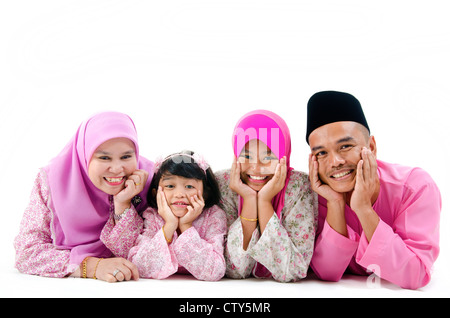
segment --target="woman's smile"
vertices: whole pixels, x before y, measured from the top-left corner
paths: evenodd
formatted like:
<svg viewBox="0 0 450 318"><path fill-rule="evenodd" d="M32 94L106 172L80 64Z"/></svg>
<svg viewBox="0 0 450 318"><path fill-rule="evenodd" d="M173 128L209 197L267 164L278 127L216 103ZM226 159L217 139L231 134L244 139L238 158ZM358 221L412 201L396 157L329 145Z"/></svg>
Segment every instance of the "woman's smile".
<svg viewBox="0 0 450 318"><path fill-rule="evenodd" d="M104 179L107 183L108 184L112 186L116 186L120 185L125 181L126 177L124 176L120 177L104 177Z"/></svg>

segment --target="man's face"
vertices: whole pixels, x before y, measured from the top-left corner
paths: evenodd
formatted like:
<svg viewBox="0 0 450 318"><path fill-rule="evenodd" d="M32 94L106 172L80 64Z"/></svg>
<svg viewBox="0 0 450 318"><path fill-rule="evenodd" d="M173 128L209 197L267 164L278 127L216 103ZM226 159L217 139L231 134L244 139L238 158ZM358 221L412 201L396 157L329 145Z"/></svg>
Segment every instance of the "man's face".
<svg viewBox="0 0 450 318"><path fill-rule="evenodd" d="M319 176L322 182L328 184L335 192L345 193L353 190L356 182L356 170L358 162L361 160L361 152L363 147L368 147L376 156L376 145L373 136L369 136L367 129L363 126L355 122L346 121L348 122L336 122L319 127L312 132L309 137L309 142L312 154L317 157Z"/></svg>

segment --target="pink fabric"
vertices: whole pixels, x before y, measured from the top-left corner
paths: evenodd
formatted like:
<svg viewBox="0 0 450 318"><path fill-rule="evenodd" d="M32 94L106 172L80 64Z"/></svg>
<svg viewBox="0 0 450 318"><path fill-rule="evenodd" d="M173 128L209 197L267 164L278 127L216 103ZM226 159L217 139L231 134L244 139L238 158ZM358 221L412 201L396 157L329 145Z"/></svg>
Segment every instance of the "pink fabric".
<svg viewBox="0 0 450 318"><path fill-rule="evenodd" d="M257 139L265 143L279 159L286 155L287 173L286 180L284 188L273 198L272 203L279 220L281 217L281 211L284 205L285 194L291 171L294 169L290 167L291 141L290 134L288 126L282 118L273 112L265 110L255 110L244 115L238 122L235 127L232 140L234 153L237 158L245 146L250 140ZM240 197L239 215L241 213L242 201Z"/></svg>
<svg viewBox="0 0 450 318"><path fill-rule="evenodd" d="M132 207L122 214L120 221L117 221L112 217L108 220L103 229L100 238L107 248L117 257L127 258L130 250L136 244L136 240L143 230L144 220L132 206Z"/></svg>
<svg viewBox="0 0 450 318"><path fill-rule="evenodd" d="M126 232L114 229L114 232L124 234L131 237L137 236L135 246L129 250L128 259L137 266L141 277L146 278L164 279L176 273L191 274L199 280L216 281L224 276L226 268L224 253L224 244L227 231L226 214L219 206L214 205L210 208L204 210L192 224L192 227L180 234L174 233L171 244L167 243L162 229L165 222L155 209L149 208L143 213L144 221L144 228L141 234L136 226L128 226ZM119 239L115 248L124 250L121 254L125 254L128 250L124 240ZM133 222L130 218L127 222ZM111 239L116 235L110 235Z"/></svg>
<svg viewBox="0 0 450 318"><path fill-rule="evenodd" d="M133 121L127 115L115 112L104 112L93 116L81 124L75 135L58 156L54 158L44 170L46 171L51 195L51 209L53 213L53 221L51 225L53 243L58 249L71 249L70 264L79 264L87 256L109 257L111 253L100 240L100 234L109 217L109 195L96 188L88 177L88 165L94 152L103 142L115 138L124 137L130 139L135 145L139 168L147 170L152 177L153 163L146 159L139 156L139 150L136 131ZM149 178L140 199L145 200L151 178ZM145 201L140 204L145 205Z"/></svg>
<svg viewBox="0 0 450 318"><path fill-rule="evenodd" d="M281 212L284 206L286 189L290 179L290 175L293 168L290 167L291 141L289 128L283 119L273 112L266 110L256 110L246 114L240 118L234 129L232 141L235 156L238 157L245 146L249 141L256 139L264 142L279 159L286 155L287 174L284 188L272 199L272 205L278 218L281 219ZM261 264L257 263L254 269L254 275L261 277L270 277L271 273ZM238 214L240 215L242 208L243 200L240 196Z"/></svg>
<svg viewBox="0 0 450 318"><path fill-rule="evenodd" d="M416 289L426 285L431 279L431 268L439 253L439 223L441 207L441 197L439 189L431 178L424 170L386 163L378 160L378 170L381 186L379 197L373 206L379 217L380 221L374 233L370 242L368 242L356 215L347 205L345 211L348 233L348 237L344 237L333 230L326 221L327 205L325 198L319 197L319 225L315 248L311 263L311 267L319 277L325 280L338 281L346 270L352 273L367 275L367 268L374 269L376 274L382 278L405 288Z"/></svg>
<svg viewBox="0 0 450 318"><path fill-rule="evenodd" d="M69 264L70 254L70 250L64 249L58 249L53 245L51 235L50 225L53 218L52 214L48 207L50 193L47 181L46 173L41 169L36 178L34 184L30 197L29 203L24 213L21 221L19 234L14 238L14 247L16 252L15 267L22 273L51 277L58 277L62 278L71 274L79 267L79 264Z"/></svg>

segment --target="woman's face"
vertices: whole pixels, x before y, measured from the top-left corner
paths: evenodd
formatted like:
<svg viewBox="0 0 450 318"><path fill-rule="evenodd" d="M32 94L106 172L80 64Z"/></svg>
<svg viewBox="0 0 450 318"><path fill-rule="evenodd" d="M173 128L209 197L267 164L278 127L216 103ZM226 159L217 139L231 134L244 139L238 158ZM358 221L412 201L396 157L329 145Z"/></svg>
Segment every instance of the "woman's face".
<svg viewBox="0 0 450 318"><path fill-rule="evenodd" d="M178 217L183 217L188 211L187 207L192 206L191 201L191 197L196 196L194 195L202 196L203 192L203 181L193 178L187 178L175 175L170 174L166 174L161 177L159 184L163 190L168 204L171 209L173 214Z"/></svg>
<svg viewBox="0 0 450 318"><path fill-rule="evenodd" d="M130 175L137 169L137 161L134 142L126 138L115 138L107 141L100 145L95 151L90 161L88 169L88 174L89 178L96 187L107 194L115 195L124 189L125 182Z"/></svg>
<svg viewBox="0 0 450 318"><path fill-rule="evenodd" d="M264 142L255 139L248 142L241 152L238 160L241 164L241 180L255 191L259 191L273 177L279 159L277 157Z"/></svg>

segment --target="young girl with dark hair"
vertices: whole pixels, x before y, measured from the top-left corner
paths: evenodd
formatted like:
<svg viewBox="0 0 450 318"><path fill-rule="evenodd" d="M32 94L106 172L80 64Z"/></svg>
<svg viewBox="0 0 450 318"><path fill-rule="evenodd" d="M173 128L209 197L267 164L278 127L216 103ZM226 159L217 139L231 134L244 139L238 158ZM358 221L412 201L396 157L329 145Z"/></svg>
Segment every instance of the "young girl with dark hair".
<svg viewBox="0 0 450 318"><path fill-rule="evenodd" d="M201 156L190 151L185 151L171 155L156 163L155 172L148 194L149 208L143 213L144 223L144 229L137 239L135 245L130 251L128 257L138 268L141 277L163 279L175 273L189 273L200 280L215 281L221 279L225 275L224 242L227 229L225 212L216 205L220 199L220 193L217 182L211 168Z"/></svg>

